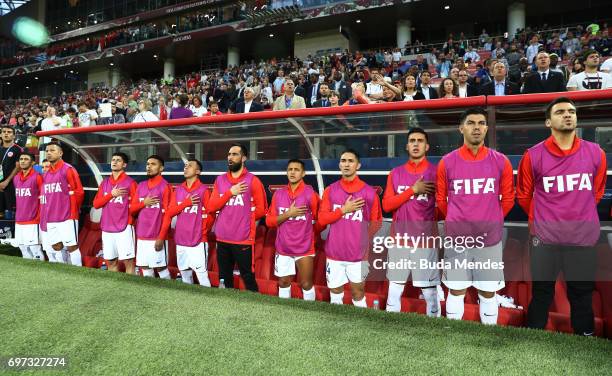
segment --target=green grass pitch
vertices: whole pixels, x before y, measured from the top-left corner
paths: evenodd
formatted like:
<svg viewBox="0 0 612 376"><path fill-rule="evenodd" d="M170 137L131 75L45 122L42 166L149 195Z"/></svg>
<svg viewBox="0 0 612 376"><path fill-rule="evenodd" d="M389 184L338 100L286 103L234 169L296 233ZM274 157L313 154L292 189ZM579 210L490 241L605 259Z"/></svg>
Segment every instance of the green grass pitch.
<svg viewBox="0 0 612 376"><path fill-rule="evenodd" d="M487 327L471 322L454 322L411 314L393 314L348 306L333 306L327 303L286 300L244 292L204 288L156 279L150 279L64 265L43 263L0 255L0 356L19 356L66 355L69 360L69 369L53 371L18 371L11 374L78 375L247 375L302 374L425 375L451 374L488 375L517 374L610 375L612 368L612 341L598 338L586 338L518 328ZM12 373L0 369L0 375Z"/></svg>

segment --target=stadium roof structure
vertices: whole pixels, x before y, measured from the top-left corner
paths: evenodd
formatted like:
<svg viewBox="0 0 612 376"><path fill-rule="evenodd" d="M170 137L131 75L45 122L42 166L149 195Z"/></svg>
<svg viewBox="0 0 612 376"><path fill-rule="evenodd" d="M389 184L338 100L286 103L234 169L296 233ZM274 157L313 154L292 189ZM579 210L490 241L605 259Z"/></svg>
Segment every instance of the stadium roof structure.
<svg viewBox="0 0 612 376"><path fill-rule="evenodd" d="M22 5L23 5L31 0L0 0L0 16L3 16L13 11Z"/></svg>

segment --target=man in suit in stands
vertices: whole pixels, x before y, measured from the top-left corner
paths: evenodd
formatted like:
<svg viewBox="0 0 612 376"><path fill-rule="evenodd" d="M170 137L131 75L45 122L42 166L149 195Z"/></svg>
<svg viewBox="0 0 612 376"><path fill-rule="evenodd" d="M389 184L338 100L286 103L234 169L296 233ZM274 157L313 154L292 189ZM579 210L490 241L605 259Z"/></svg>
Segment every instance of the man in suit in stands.
<svg viewBox="0 0 612 376"><path fill-rule="evenodd" d="M259 112L265 110L261 104L254 101L254 91L252 87L245 87L243 90L243 99L237 100L234 104L233 108L231 109L233 113L242 113Z"/></svg>
<svg viewBox="0 0 612 376"><path fill-rule="evenodd" d="M306 106L309 108L313 107L313 105L317 100L321 98L320 88L321 84L319 81L319 74L310 74L310 83L305 89L306 92L305 95Z"/></svg>
<svg viewBox="0 0 612 376"><path fill-rule="evenodd" d="M496 63L493 67L493 81L485 84L480 88L480 95L493 96L498 96L513 95L520 94L520 91L518 85L508 80L506 74L506 68L504 63L500 61Z"/></svg>
<svg viewBox="0 0 612 376"><path fill-rule="evenodd" d="M342 80L342 74L339 70L334 73L333 81L329 84L331 85L330 89L339 92L339 104L341 105L349 99L352 95L352 91L351 86L346 83L346 82Z"/></svg>
<svg viewBox="0 0 612 376"><path fill-rule="evenodd" d="M537 68L537 71L533 72L526 77L525 80L522 92L524 94L533 93L563 92L567 90L566 87L565 80L562 73L549 70L550 64L550 58L548 53L542 51L537 54L535 59Z"/></svg>
<svg viewBox="0 0 612 376"><path fill-rule="evenodd" d="M312 105L313 108L327 107L331 107L330 97L331 91L328 84L326 83L322 83L321 82L319 91L320 93L320 99L314 102Z"/></svg>
<svg viewBox="0 0 612 376"><path fill-rule="evenodd" d="M468 71L464 68L460 68L458 75L458 85L459 97L470 97L478 95L478 89L476 85L470 82L470 77Z"/></svg>
<svg viewBox="0 0 612 376"><path fill-rule="evenodd" d="M425 99L437 99L438 95L437 90L431 86L431 75L429 71L422 71L420 78L420 84L417 88L417 91L421 92L425 97Z"/></svg>
<svg viewBox="0 0 612 376"><path fill-rule="evenodd" d="M284 94L278 97L275 101L273 106L273 110L300 109L306 108L304 98L296 94L295 93L295 82L291 79L287 79L285 82L285 90Z"/></svg>

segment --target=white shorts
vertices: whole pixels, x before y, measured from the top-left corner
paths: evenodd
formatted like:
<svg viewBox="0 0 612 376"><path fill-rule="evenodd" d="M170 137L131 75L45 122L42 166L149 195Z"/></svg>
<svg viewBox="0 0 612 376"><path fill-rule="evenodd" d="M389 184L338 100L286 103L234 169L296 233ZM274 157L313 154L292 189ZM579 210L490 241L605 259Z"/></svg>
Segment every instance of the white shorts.
<svg viewBox="0 0 612 376"><path fill-rule="evenodd" d="M135 256L135 246L134 229L132 225L127 225L125 229L121 232L114 233L102 231L103 257L107 260L112 260L117 259L122 260L133 259Z"/></svg>
<svg viewBox="0 0 612 376"><path fill-rule="evenodd" d="M40 227L39 225L40 237L41 243L43 251L48 252L53 251L51 243L49 241L47 232L40 229Z"/></svg>
<svg viewBox="0 0 612 376"><path fill-rule="evenodd" d="M15 239L18 245L25 245L25 246L41 244L39 233L39 224L15 224Z"/></svg>
<svg viewBox="0 0 612 376"><path fill-rule="evenodd" d="M176 245L177 267L178 265L179 270L186 270L191 269L198 272L207 270L208 254L208 244L203 242L202 242L193 247Z"/></svg>
<svg viewBox="0 0 612 376"><path fill-rule="evenodd" d="M431 266L438 262L438 250L425 248L410 249L406 248L390 248L388 251L388 262L396 265L392 268L387 265L387 277L389 281L400 283L405 283L412 274L412 285L419 288L436 286L440 284L440 269Z"/></svg>
<svg viewBox="0 0 612 376"><path fill-rule="evenodd" d="M459 252L454 249L445 249L444 261L449 267L444 270L442 281L449 289L456 290L462 290L472 286L479 290L489 292L495 292L505 287L504 278L502 241L492 246L480 248L474 248Z"/></svg>
<svg viewBox="0 0 612 376"><path fill-rule="evenodd" d="M276 253L275 258L274 275L278 277L282 277L296 275L296 262L300 259L306 257L314 257L314 254L310 255L302 256L289 256L283 255Z"/></svg>
<svg viewBox="0 0 612 376"><path fill-rule="evenodd" d="M159 251L155 251L155 240L149 240L137 239L136 265L140 267L153 268L161 268L167 266L168 258L168 242L164 240L163 248Z"/></svg>
<svg viewBox="0 0 612 376"><path fill-rule="evenodd" d="M343 286L348 282L355 283L361 283L365 280L364 274L367 275L367 263L359 261L356 262L340 261L328 259L326 262L326 274L327 284L329 288L337 288Z"/></svg>
<svg viewBox="0 0 612 376"><path fill-rule="evenodd" d="M63 243L64 247L70 246L74 246L78 245L78 221L70 219L62 222L51 222L47 223L47 230L48 240L51 245L59 243Z"/></svg>

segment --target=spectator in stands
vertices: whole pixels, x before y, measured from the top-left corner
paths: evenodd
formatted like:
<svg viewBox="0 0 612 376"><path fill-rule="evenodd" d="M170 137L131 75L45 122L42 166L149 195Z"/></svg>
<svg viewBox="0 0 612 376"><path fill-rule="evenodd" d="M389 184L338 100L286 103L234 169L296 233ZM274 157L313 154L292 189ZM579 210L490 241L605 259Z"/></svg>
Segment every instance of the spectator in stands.
<svg viewBox="0 0 612 376"><path fill-rule="evenodd" d="M283 87L285 83L284 72L282 69L279 69L277 75L276 79L274 80L273 85L274 97L277 97L283 94Z"/></svg>
<svg viewBox="0 0 612 376"><path fill-rule="evenodd" d="M557 72L562 74L566 83L569 78L569 73L566 67L564 66L558 66L559 60L559 55L555 53L552 53L549 55L550 59L550 67L549 67L551 71Z"/></svg>
<svg viewBox="0 0 612 376"><path fill-rule="evenodd" d="M178 107L172 109L170 113L169 119L191 118L193 115L192 111L186 107L188 104L188 96L185 94L181 94L178 99L179 105Z"/></svg>
<svg viewBox="0 0 612 376"><path fill-rule="evenodd" d="M158 97L157 105L154 107L153 112L159 119L160 120L167 120L170 112L171 112L171 108L167 105L166 96L162 95L161 93Z"/></svg>
<svg viewBox="0 0 612 376"><path fill-rule="evenodd" d="M567 54L567 56L575 55L581 48L581 44L578 38L575 37L573 32L568 30L567 37L564 42L563 40L562 47L563 51Z"/></svg>
<svg viewBox="0 0 612 376"><path fill-rule="evenodd" d="M447 60L446 56L444 54L440 54L439 57L439 62L436 66L436 73L437 71L439 77L445 78L448 77L452 65L450 60Z"/></svg>
<svg viewBox="0 0 612 376"><path fill-rule="evenodd" d="M19 171L19 167L18 162L22 152L22 148L15 144L15 130L11 127L4 124L0 129L0 134L2 142L0 149L0 155L3 155L0 170L0 218L13 219L13 215L15 208L15 188L13 184L13 178Z"/></svg>
<svg viewBox="0 0 612 376"><path fill-rule="evenodd" d="M475 85L469 84L469 72L464 68L459 70L457 84L458 90L458 94L461 98L474 96L478 95L478 90Z"/></svg>
<svg viewBox="0 0 612 376"><path fill-rule="evenodd" d="M351 105L366 104L371 103L370 99L365 95L365 87L362 82L355 82L351 85L352 93L352 97L343 104L345 106Z"/></svg>
<svg viewBox="0 0 612 376"><path fill-rule="evenodd" d="M402 93L403 101L422 100L426 97L419 91L418 91L416 86L417 84L416 76L408 74L404 79L404 83Z"/></svg>
<svg viewBox="0 0 612 376"><path fill-rule="evenodd" d="M453 79L456 83L458 80L459 68L455 67L453 67L450 71L449 78Z"/></svg>
<svg viewBox="0 0 612 376"><path fill-rule="evenodd" d="M152 106L152 102L148 99L139 99L138 104L138 108L139 112L134 118L133 123L139 123L146 122L157 121L160 119L156 115L151 112ZM180 108L173 109L173 111L179 111L182 107L178 107ZM185 110L189 111L188 109ZM185 97L186 99L186 94ZM179 118L181 117L176 117Z"/></svg>
<svg viewBox="0 0 612 376"><path fill-rule="evenodd" d="M269 104L273 102L273 95L272 86L269 82L269 78L265 75L262 80L261 87L261 97L260 101L264 102L263 101L263 98L264 96Z"/></svg>
<svg viewBox="0 0 612 376"><path fill-rule="evenodd" d="M321 107L331 107L330 96L331 92L327 83L322 83L321 82L319 92L320 90L320 99L313 103L312 107L316 108Z"/></svg>
<svg viewBox="0 0 612 376"><path fill-rule="evenodd" d="M482 86L480 90L480 95L493 96L498 96L513 95L520 94L520 91L518 85L508 80L506 76L506 68L504 62L497 62L493 68L493 74L494 80Z"/></svg>
<svg viewBox="0 0 612 376"><path fill-rule="evenodd" d="M608 73L599 71L598 70L600 59L599 53L595 50L588 50L583 54L584 66L584 71L572 76L567 84L567 90L571 91L580 90L590 90L607 89L612 88L612 79Z"/></svg>
<svg viewBox="0 0 612 376"><path fill-rule="evenodd" d="M479 40L480 46L484 46L484 45L489 38L489 36L486 31L483 27L482 32L479 37Z"/></svg>
<svg viewBox="0 0 612 376"><path fill-rule="evenodd" d="M474 50L472 46L470 46L472 45L468 46L468 51L463 55L463 59L464 59L466 63L476 63L480 61L480 57L478 53Z"/></svg>
<svg viewBox="0 0 612 376"><path fill-rule="evenodd" d="M193 97L192 101L192 105L190 105L189 109L190 109L194 117L200 117L206 115L207 111L206 107L202 105L202 101L200 97L196 95L196 96Z"/></svg>
<svg viewBox="0 0 612 376"><path fill-rule="evenodd" d="M32 129L26 121L25 117L22 115L17 115L17 122L14 127L15 135L15 143L21 147L25 147L27 140L28 134L32 133Z"/></svg>
<svg viewBox="0 0 612 376"><path fill-rule="evenodd" d="M602 57L605 56L610 56L612 53L612 39L610 39L608 29L603 30L603 31L600 39L596 46L596 50L599 52ZM603 72L603 67L602 70Z"/></svg>
<svg viewBox="0 0 612 376"><path fill-rule="evenodd" d="M273 110L298 109L307 108L303 97L294 94L295 88L295 83L293 79L286 79L284 85L285 90L283 95L279 96L274 103Z"/></svg>
<svg viewBox="0 0 612 376"><path fill-rule="evenodd" d="M309 78L311 79L305 87L305 97L306 105L309 109L320 97L320 86L318 74L311 74Z"/></svg>
<svg viewBox="0 0 612 376"><path fill-rule="evenodd" d="M382 87L381 82L382 84L383 79L378 70L379 69L371 69L370 74L371 79L366 85L366 90L365 95L371 100L380 100L383 96L382 91Z"/></svg>
<svg viewBox="0 0 612 376"><path fill-rule="evenodd" d="M8 122L8 120L4 112L0 110L0 125L9 123Z"/></svg>
<svg viewBox="0 0 612 376"><path fill-rule="evenodd" d="M213 92L213 98L218 104L221 112L227 112L231 104L231 96L228 89L228 86L224 81L220 86L216 87Z"/></svg>
<svg viewBox="0 0 612 376"><path fill-rule="evenodd" d="M523 88L523 93L541 93L566 91L565 81L562 74L550 70L550 58L548 53L543 51L537 54L536 61L537 71L533 72L526 77Z"/></svg>
<svg viewBox="0 0 612 376"><path fill-rule="evenodd" d="M79 121L77 114L77 112L74 107L68 107L65 112L65 115L61 117L65 121L65 125L67 128L74 127L78 127L80 126Z"/></svg>
<svg viewBox="0 0 612 376"><path fill-rule="evenodd" d="M341 71L335 71L333 78L333 82L331 84L331 89L339 93L340 103L341 105L345 102L350 98L352 94L351 88L343 79Z"/></svg>
<svg viewBox="0 0 612 376"><path fill-rule="evenodd" d="M476 84L481 86L492 81L492 71L493 65L498 61L495 59L486 59L483 66L479 69L474 78Z"/></svg>
<svg viewBox="0 0 612 376"><path fill-rule="evenodd" d="M431 75L429 71L422 71L420 78L420 86L416 89L424 95L425 99L438 99L438 94L435 88L431 87Z"/></svg>
<svg viewBox="0 0 612 376"><path fill-rule="evenodd" d="M503 49L502 44L501 42L497 42L496 47L492 52L491 55L492 58L500 59L504 56L506 52L504 48Z"/></svg>
<svg viewBox="0 0 612 376"><path fill-rule="evenodd" d="M209 102L209 111L208 115L211 116L216 116L224 114L220 111L220 110L217 102L213 100Z"/></svg>
<svg viewBox="0 0 612 376"><path fill-rule="evenodd" d="M426 59L424 59L423 55L419 54L418 54L416 58L416 62L415 64L418 68L419 73L422 71L426 71L429 69L428 64Z"/></svg>
<svg viewBox="0 0 612 376"><path fill-rule="evenodd" d="M264 110L263 106L255 101L254 100L255 94L253 88L249 87L245 87L243 91L243 98L237 101L232 112L237 113L242 113L259 112Z"/></svg>
<svg viewBox="0 0 612 376"><path fill-rule="evenodd" d="M340 95L337 91L333 90L334 91L330 91L330 95L329 98L330 106L328 107L337 107L342 105L340 102Z"/></svg>
<svg viewBox="0 0 612 376"><path fill-rule="evenodd" d="M456 82L450 78L445 78L440 84L438 91L438 97L441 99L448 99L455 98L459 97L458 88Z"/></svg>
<svg viewBox="0 0 612 376"><path fill-rule="evenodd" d="M79 116L78 114L79 121L79 125L82 127L92 126L96 125L96 120L98 119L98 115L96 111L90 110L88 105L85 101L81 101L78 105Z"/></svg>
<svg viewBox="0 0 612 376"><path fill-rule="evenodd" d="M125 118L122 114L117 112L117 107L115 101L111 102L111 117L105 118L103 119L102 124L121 124L126 123Z"/></svg>
<svg viewBox="0 0 612 376"><path fill-rule="evenodd" d="M46 110L46 115L45 119L41 123L41 131L52 131L61 128L65 128L66 124L65 120L56 115L56 109L52 106L48 106ZM43 140L43 143L47 143L51 140L46 137L44 138L48 140Z"/></svg>
<svg viewBox="0 0 612 376"><path fill-rule="evenodd" d="M609 74L612 73L612 58L609 58L601 65L600 69L602 72L609 73Z"/></svg>
<svg viewBox="0 0 612 376"><path fill-rule="evenodd" d="M521 53L518 50L516 44L512 44L510 47L510 52L506 55L506 59L508 63L510 69L511 71L513 67L518 67L519 62L522 57Z"/></svg>
<svg viewBox="0 0 612 376"><path fill-rule="evenodd" d="M400 48L395 48L392 54L393 58L393 62L398 63L401 61L402 55Z"/></svg>
<svg viewBox="0 0 612 376"><path fill-rule="evenodd" d="M541 45L543 44L539 43L539 39L537 34L536 34L531 37L530 43L526 50L526 54L527 60L529 64L533 64L536 57L536 56L540 50Z"/></svg>

